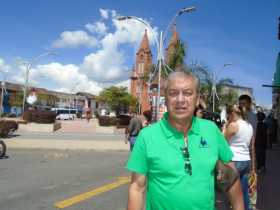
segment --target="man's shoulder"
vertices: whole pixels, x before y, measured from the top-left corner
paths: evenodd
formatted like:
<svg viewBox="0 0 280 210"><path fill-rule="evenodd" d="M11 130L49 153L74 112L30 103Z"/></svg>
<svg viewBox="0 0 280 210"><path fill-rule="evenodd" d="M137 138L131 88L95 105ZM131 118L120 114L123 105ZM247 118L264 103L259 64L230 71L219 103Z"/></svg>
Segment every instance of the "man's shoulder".
<svg viewBox="0 0 280 210"><path fill-rule="evenodd" d="M153 134L153 135L161 131L160 123L158 122L154 123L153 123L148 126L144 127L141 131L141 135L149 135Z"/></svg>
<svg viewBox="0 0 280 210"><path fill-rule="evenodd" d="M138 117L133 117L132 119L131 117L130 123L138 123L142 120Z"/></svg>

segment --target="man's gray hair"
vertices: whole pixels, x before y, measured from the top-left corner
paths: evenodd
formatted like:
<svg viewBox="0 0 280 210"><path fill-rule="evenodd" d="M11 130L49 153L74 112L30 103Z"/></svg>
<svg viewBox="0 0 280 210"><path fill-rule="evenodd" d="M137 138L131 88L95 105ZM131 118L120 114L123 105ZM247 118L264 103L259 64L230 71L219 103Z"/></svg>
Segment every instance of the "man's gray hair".
<svg viewBox="0 0 280 210"><path fill-rule="evenodd" d="M171 81L178 77L180 78L185 77L185 78L189 78L193 79L196 85L196 89L198 94L200 93L200 82L199 78L190 71L173 71L175 72L171 72L168 76L164 84L164 90L167 91L168 86L170 82Z"/></svg>

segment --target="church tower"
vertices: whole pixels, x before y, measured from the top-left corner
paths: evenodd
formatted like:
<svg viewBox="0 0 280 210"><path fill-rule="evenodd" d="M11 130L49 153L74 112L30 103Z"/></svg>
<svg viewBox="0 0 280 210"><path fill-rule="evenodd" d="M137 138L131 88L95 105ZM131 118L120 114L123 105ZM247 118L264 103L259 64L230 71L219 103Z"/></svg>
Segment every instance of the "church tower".
<svg viewBox="0 0 280 210"><path fill-rule="evenodd" d="M149 71L152 65L152 55L149 43L148 34L147 36L147 31L146 29L139 48L136 54L136 62L132 72L131 79L131 94L137 98L138 100L138 108L137 106L138 113L142 114L145 110L150 110L151 108L149 100L148 81L149 75Z"/></svg>
<svg viewBox="0 0 280 210"><path fill-rule="evenodd" d="M165 60L167 64L170 63L170 60L172 57L176 52L176 46L179 40L179 36L177 31L176 28L176 24L174 24L173 27L172 35L167 48L164 50L166 50L165 53Z"/></svg>

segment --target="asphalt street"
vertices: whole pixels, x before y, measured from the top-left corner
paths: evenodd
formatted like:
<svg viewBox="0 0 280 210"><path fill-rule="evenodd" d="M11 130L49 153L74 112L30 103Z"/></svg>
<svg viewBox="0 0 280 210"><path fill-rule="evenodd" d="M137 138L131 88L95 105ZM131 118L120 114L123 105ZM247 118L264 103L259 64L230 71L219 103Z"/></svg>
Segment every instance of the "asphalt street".
<svg viewBox="0 0 280 210"><path fill-rule="evenodd" d="M0 210L52 210L56 209L55 204L77 195L81 195L77 202L64 209L73 210L100 210L102 209L121 210L125 209L126 203L127 187L127 183L118 186L112 190L107 186L104 193L94 193L88 198L83 200L85 193L117 181L119 177L128 177L128 174L124 168L128 153L126 152L114 152L72 151L38 150L28 150L9 150L8 157L0 160L0 172L1 176L0 183Z"/></svg>
<svg viewBox="0 0 280 210"><path fill-rule="evenodd" d="M65 149L60 150L38 149L18 149L8 148L7 158L0 159L0 210L53 210L57 209L82 210L121 210L125 209L127 198L128 172L124 169L128 155L128 151L69 150ZM261 210L279 210L279 206L278 201L280 193L280 169L279 165L280 155L280 146L274 145L273 149L267 151L267 170L265 174L259 176L258 183L258 208ZM114 141L118 138L123 138L123 135L109 134L84 134L84 136L91 136L100 137ZM227 210L226 202L218 203L218 210ZM29 133L28 139L31 135L36 139L39 135L35 133ZM78 134L83 141L88 141L87 137L83 138L83 135ZM43 136L46 135L51 139L49 135L56 135L39 133ZM64 136L71 136L71 134L58 134ZM24 135L16 137L24 139Z"/></svg>

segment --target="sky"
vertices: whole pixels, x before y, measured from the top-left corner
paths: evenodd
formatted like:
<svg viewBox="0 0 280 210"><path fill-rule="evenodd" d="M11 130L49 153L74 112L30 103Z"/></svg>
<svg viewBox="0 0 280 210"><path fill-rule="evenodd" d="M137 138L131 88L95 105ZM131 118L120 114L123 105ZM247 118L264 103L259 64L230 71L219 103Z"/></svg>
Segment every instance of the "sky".
<svg viewBox="0 0 280 210"><path fill-rule="evenodd" d="M205 66L216 75L218 79L227 78L233 79L234 84L253 88L254 94L257 104L271 107L272 99L271 89L262 87L262 84L271 84L276 65L277 54L280 50L280 42L277 38L278 28L278 18L280 14L280 0L213 0L209 1L197 0L144 0L140 1L130 0L47 0L27 0L23 1L9 0L2 0L0 6L0 80L23 84L25 79L26 63L31 63L31 69L29 75L30 84L39 87L57 91L75 92L84 91L97 95L103 88L113 85L129 85L129 72L133 67L137 50L146 26L136 21L118 21L117 16L135 16L148 22L153 27L153 33L148 29L148 33L154 60L156 59L155 36L161 31L165 31L169 23L178 10L185 7L196 6L196 12L182 14L176 20L176 27L180 37L187 48L187 55L185 61L188 64L195 62ZM230 67L222 68L225 63L233 63ZM46 56L46 52L54 52ZM170 29L168 34L167 41L170 36Z"/></svg>

